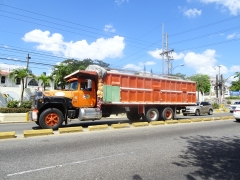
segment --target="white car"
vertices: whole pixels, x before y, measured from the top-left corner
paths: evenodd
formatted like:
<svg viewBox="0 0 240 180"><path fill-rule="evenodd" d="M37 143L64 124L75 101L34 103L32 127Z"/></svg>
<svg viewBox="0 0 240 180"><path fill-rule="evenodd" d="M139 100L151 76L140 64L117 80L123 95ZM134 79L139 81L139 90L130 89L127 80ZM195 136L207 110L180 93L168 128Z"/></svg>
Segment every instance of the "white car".
<svg viewBox="0 0 240 180"><path fill-rule="evenodd" d="M238 123L239 121L240 123L240 105L236 106L236 108L234 110L233 115Z"/></svg>
<svg viewBox="0 0 240 180"><path fill-rule="evenodd" d="M236 101L234 104L229 107L230 114L231 113L235 111L233 110L237 107L236 106L240 105L240 101Z"/></svg>

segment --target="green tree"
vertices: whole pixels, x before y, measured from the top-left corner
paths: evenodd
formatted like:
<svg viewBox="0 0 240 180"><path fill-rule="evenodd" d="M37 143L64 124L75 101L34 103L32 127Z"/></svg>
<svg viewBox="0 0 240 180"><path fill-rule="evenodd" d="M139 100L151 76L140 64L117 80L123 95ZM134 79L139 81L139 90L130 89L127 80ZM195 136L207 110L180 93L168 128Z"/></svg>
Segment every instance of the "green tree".
<svg viewBox="0 0 240 180"><path fill-rule="evenodd" d="M238 78L237 79L236 81L232 81L231 84L230 90L235 91L239 91L240 89L240 72L236 72L234 78Z"/></svg>
<svg viewBox="0 0 240 180"><path fill-rule="evenodd" d="M55 82L55 87L59 87L59 86L63 89L65 89L66 83L64 79L64 77L75 71L80 70L84 70L90 65L95 64L103 67L107 67L110 65L102 61L98 60L92 61L94 60L88 59L86 59L79 61L80 60L68 59L58 64L60 65L55 65L53 68L52 76L54 76Z"/></svg>
<svg viewBox="0 0 240 180"><path fill-rule="evenodd" d="M173 76L176 76L181 78L182 79L186 79L186 75L181 73L175 73L177 74L173 74Z"/></svg>
<svg viewBox="0 0 240 180"><path fill-rule="evenodd" d="M51 76L52 75L48 76L44 74L42 74L38 77L37 78L38 82L40 79L42 81L41 86L43 86L43 89L45 92L46 86L49 86L51 81L53 81L53 77Z"/></svg>
<svg viewBox="0 0 240 180"><path fill-rule="evenodd" d="M207 75L199 74L195 74L197 75L190 76L188 79L196 82L196 88L198 92L198 101L199 99L199 91L203 96L203 93L209 92L210 90L211 85L210 81L210 77Z"/></svg>
<svg viewBox="0 0 240 180"><path fill-rule="evenodd" d="M16 82L18 78L20 78L22 86L21 99L20 101L22 104L23 100L23 96L25 88L24 83L26 77L35 77L27 68L24 68L20 69L14 69L9 75L10 78L14 78L12 79Z"/></svg>

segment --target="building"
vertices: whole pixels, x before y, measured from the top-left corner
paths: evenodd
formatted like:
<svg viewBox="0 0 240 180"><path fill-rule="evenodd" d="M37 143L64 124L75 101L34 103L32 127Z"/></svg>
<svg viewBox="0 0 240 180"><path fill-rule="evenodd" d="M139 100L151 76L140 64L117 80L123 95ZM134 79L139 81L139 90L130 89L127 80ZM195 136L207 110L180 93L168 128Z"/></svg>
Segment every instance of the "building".
<svg viewBox="0 0 240 180"><path fill-rule="evenodd" d="M18 102L21 98L22 88L22 83L20 77L15 83L12 78L9 77L9 73L11 72L5 70L1 70L0 75L1 82L0 83L0 107L5 107L8 101L14 100L18 100ZM40 80L39 82L31 77L29 77L25 79L25 83L26 83L27 81L27 85L25 84L26 88L25 88L23 98L24 101L29 100L32 94L37 90L42 90L41 84L43 83ZM45 90L53 90L54 88L54 82L50 82L50 86L45 88L47 89Z"/></svg>

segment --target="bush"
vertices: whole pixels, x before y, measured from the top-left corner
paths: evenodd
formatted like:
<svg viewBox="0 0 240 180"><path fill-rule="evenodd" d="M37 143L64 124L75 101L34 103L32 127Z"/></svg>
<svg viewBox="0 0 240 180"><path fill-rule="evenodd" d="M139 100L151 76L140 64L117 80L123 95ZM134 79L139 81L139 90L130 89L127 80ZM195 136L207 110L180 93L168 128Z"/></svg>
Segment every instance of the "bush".
<svg viewBox="0 0 240 180"><path fill-rule="evenodd" d="M31 101L25 101L21 103L20 108L31 108Z"/></svg>
<svg viewBox="0 0 240 180"><path fill-rule="evenodd" d="M231 101L229 100L228 99L227 104L231 104Z"/></svg>
<svg viewBox="0 0 240 180"><path fill-rule="evenodd" d="M0 113L25 113L31 110L28 108L0 108Z"/></svg>
<svg viewBox="0 0 240 180"><path fill-rule="evenodd" d="M17 108L19 104L19 101L15 100L11 100L13 101L9 101L6 106L8 108Z"/></svg>
<svg viewBox="0 0 240 180"><path fill-rule="evenodd" d="M215 103L212 104L213 108L214 109L219 109L219 104Z"/></svg>

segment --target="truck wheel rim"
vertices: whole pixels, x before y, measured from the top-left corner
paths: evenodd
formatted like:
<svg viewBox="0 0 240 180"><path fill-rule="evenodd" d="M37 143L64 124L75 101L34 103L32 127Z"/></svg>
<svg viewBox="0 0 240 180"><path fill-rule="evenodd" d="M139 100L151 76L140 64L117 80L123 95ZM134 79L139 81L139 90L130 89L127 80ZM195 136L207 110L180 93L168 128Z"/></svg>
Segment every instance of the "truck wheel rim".
<svg viewBox="0 0 240 180"><path fill-rule="evenodd" d="M167 110L165 114L168 119L171 118L172 118L172 112L169 110Z"/></svg>
<svg viewBox="0 0 240 180"><path fill-rule="evenodd" d="M52 113L48 114L45 118L45 123L49 126L53 126L57 124L58 124L59 120L59 116L55 113Z"/></svg>
<svg viewBox="0 0 240 180"><path fill-rule="evenodd" d="M151 111L150 114L151 121L152 120L156 120L157 116L157 113L155 111Z"/></svg>

